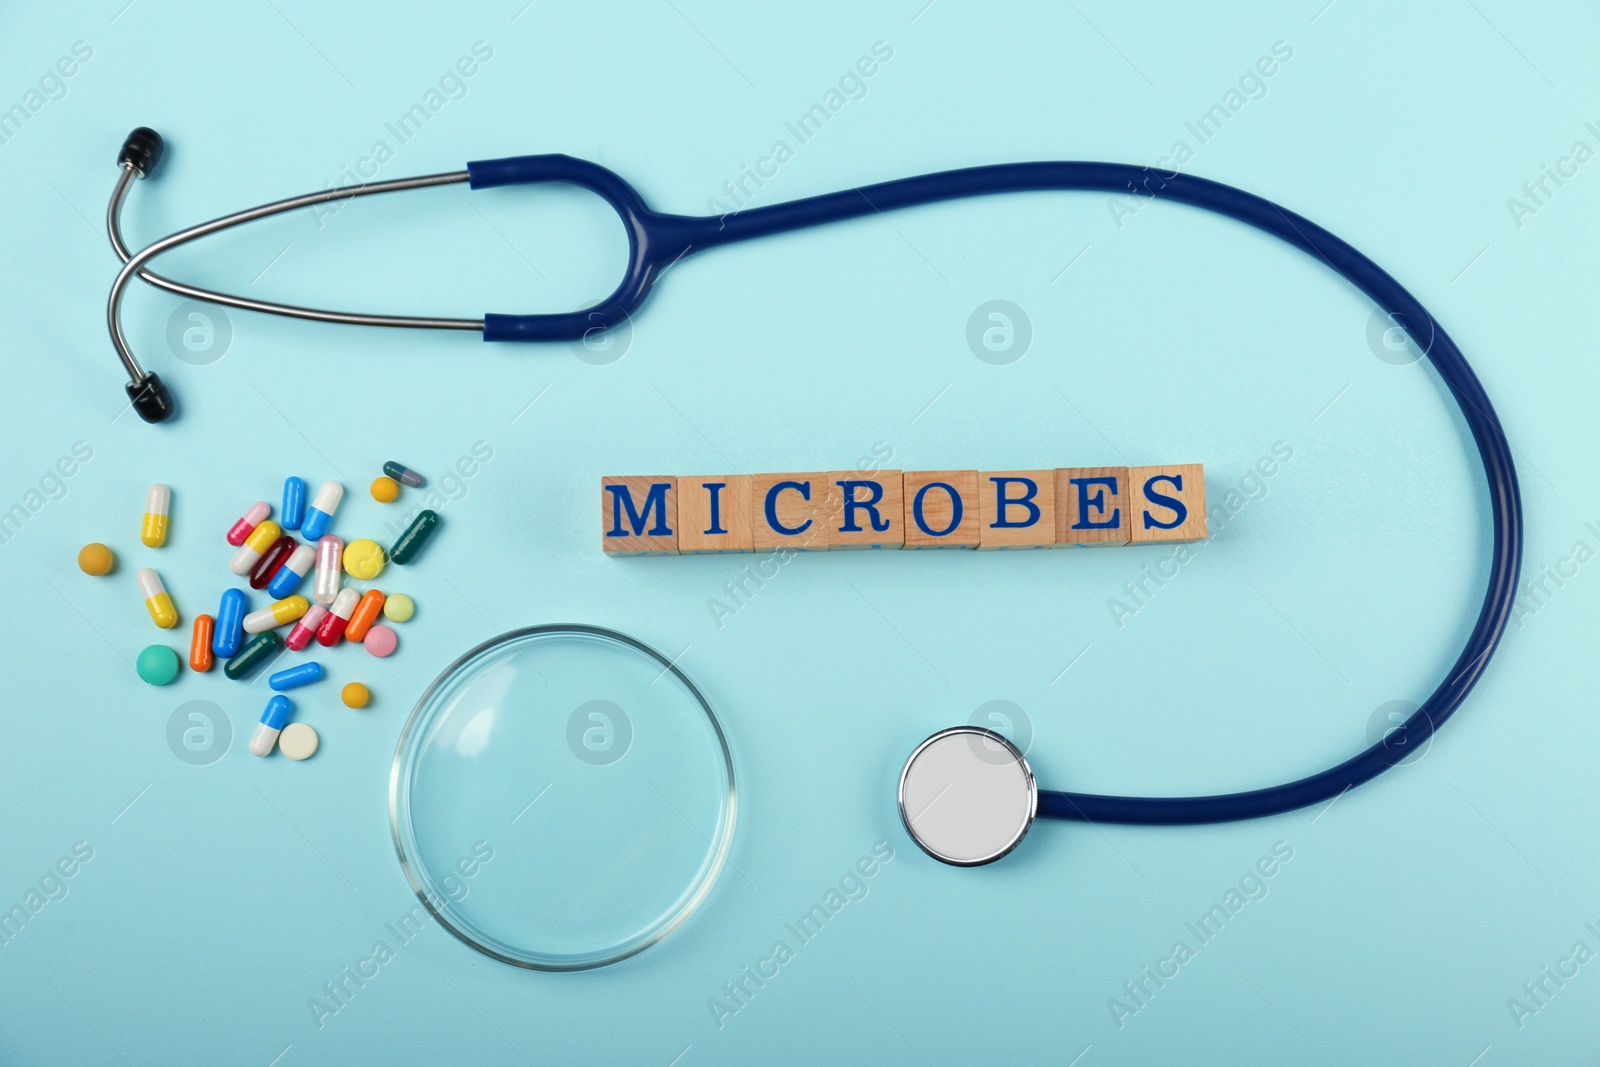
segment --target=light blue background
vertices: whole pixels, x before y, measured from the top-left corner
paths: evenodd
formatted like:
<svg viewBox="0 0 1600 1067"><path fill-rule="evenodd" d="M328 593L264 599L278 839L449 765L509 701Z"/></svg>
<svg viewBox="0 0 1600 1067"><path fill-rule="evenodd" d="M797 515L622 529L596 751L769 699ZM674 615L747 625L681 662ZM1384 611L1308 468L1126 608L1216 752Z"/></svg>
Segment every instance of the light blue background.
<svg viewBox="0 0 1600 1067"><path fill-rule="evenodd" d="M0 906L15 904L78 841L95 855L0 953L5 1063L976 1063L1580 1063L1600 1041L1600 962L1590 962L1519 1028L1507 1002L1599 925L1593 561L1513 627L1482 684L1424 757L1324 809L1243 824L1171 831L1042 823L1006 862L971 872L936 865L908 843L893 809L894 778L917 740L999 698L1025 710L1042 786L1150 794L1246 789L1317 771L1365 746L1377 708L1424 697L1454 657L1483 591L1487 506L1469 439L1431 370L1382 361L1367 339L1372 306L1312 260L1228 221L1157 203L1116 225L1104 197L1033 195L896 214L684 260L638 317L624 358L601 366L565 347L485 347L470 336L352 330L235 313L225 357L188 366L164 342L177 299L136 286L125 319L132 345L178 394L182 419L155 430L128 414L102 317L114 263L101 222L121 138L140 123L169 137L162 173L133 192L126 223L135 245L198 220L337 181L478 40L494 55L380 172L386 178L460 168L468 159L564 150L614 167L660 209L699 213L879 40L894 56L757 195L758 204L944 167L1018 159L1157 160L1279 40L1294 54L1184 169L1262 192L1344 235L1413 289L1461 344L1500 409L1523 476L1529 576L1600 540L1592 467L1600 163L1591 162L1518 228L1505 202L1598 124L1592 8L1485 0L1130 6L1091 1L1007 11L956 0L756 8L698 0L368 5L97 0L0 14L0 107L10 107L78 40L94 55L0 150L5 399L0 507L18 503L78 440L94 455L0 550L5 603ZM735 750L744 801L729 872L685 929L632 962L577 976L517 972L429 927L320 1028L306 1004L413 906L388 836L385 783L409 705L445 663L495 631L554 620L611 625L675 655L718 708ZM1163 552L817 554L796 560L719 628L707 606L749 557L611 560L599 553L595 499L601 474L840 469L885 446L902 469L1202 460L1216 503L1280 440L1294 455L1239 515L1120 629L1106 603ZM343 532L382 528L365 483L393 456L438 479L479 441L494 453L444 506L441 537L404 580L419 607L393 660L330 656L337 678L364 677L377 697L366 713L346 712L328 689L302 702L325 747L306 765L245 752L265 688L187 674L165 690L138 683L130 661L155 635L132 587L132 569L157 560L186 620L216 604L228 523L290 473L348 483ZM620 232L600 203L574 191L444 189L272 221L162 260L168 273L294 301L451 315L570 309L607 291L622 263ZM707 1003L881 840L896 858L721 1028ZM1279 841L1294 859L1121 1028L1108 1005ZM992 367L966 347L967 317L991 298L1023 306L1035 336L1020 362ZM234 739L221 761L194 768L168 751L167 719L193 698L224 707ZM158 554L136 544L145 486L173 485L173 538ZM113 579L86 579L73 556L90 539L120 551Z"/></svg>

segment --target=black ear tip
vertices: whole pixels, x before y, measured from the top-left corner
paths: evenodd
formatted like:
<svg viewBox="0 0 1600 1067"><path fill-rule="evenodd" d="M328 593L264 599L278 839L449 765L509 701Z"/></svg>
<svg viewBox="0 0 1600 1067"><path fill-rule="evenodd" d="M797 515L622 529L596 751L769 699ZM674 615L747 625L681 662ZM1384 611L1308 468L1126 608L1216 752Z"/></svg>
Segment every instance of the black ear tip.
<svg viewBox="0 0 1600 1067"><path fill-rule="evenodd" d="M119 155L119 165L128 165L133 167L140 177L148 176L158 164L164 151L164 141L156 131L147 127L140 127L133 130L126 139Z"/></svg>
<svg viewBox="0 0 1600 1067"><path fill-rule="evenodd" d="M125 388L134 409L144 422L157 423L168 420L175 412L174 400L168 390L155 373L148 373L138 381L128 383Z"/></svg>

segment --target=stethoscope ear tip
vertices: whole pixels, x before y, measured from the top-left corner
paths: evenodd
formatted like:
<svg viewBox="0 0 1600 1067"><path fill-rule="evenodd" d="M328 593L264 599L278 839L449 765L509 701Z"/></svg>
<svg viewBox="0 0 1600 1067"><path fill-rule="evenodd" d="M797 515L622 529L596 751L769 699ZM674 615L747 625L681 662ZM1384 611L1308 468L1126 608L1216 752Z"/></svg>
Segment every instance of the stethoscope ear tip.
<svg viewBox="0 0 1600 1067"><path fill-rule="evenodd" d="M164 141L160 134L147 127L138 127L131 132L123 143L118 160L120 166L131 167L141 178L151 173L158 164L164 151Z"/></svg>
<svg viewBox="0 0 1600 1067"><path fill-rule="evenodd" d="M157 423L168 420L176 411L172 396L157 374L148 373L138 380L127 384L125 390L134 409L144 422Z"/></svg>

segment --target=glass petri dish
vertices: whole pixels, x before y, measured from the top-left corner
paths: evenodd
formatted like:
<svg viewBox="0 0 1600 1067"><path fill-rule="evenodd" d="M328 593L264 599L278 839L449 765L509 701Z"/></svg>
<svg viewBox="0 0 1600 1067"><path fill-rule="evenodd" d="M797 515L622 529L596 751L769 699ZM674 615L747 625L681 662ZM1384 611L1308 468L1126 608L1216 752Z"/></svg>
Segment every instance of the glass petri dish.
<svg viewBox="0 0 1600 1067"><path fill-rule="evenodd" d="M709 703L680 669L653 649L621 633L584 625L549 625L508 632L471 650L444 671L419 700L400 737L390 778L390 816L400 863L413 890L443 927L472 948L503 962L535 970L572 971L608 965L641 953L681 926L706 898L728 858L738 803L731 752Z"/></svg>

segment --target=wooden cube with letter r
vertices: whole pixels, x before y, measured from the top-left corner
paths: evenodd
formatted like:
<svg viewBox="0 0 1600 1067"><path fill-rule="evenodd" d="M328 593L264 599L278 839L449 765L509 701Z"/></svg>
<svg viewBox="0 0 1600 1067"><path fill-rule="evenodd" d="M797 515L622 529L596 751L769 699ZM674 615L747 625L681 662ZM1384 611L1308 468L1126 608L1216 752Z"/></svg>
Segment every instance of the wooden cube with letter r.
<svg viewBox="0 0 1600 1067"><path fill-rule="evenodd" d="M895 469L874 472L830 472L830 551L849 549L897 549L903 547L905 540L902 471Z"/></svg>
<svg viewBox="0 0 1600 1067"><path fill-rule="evenodd" d="M673 476L611 476L602 478L602 548L608 556L679 555L678 527L677 478Z"/></svg>

